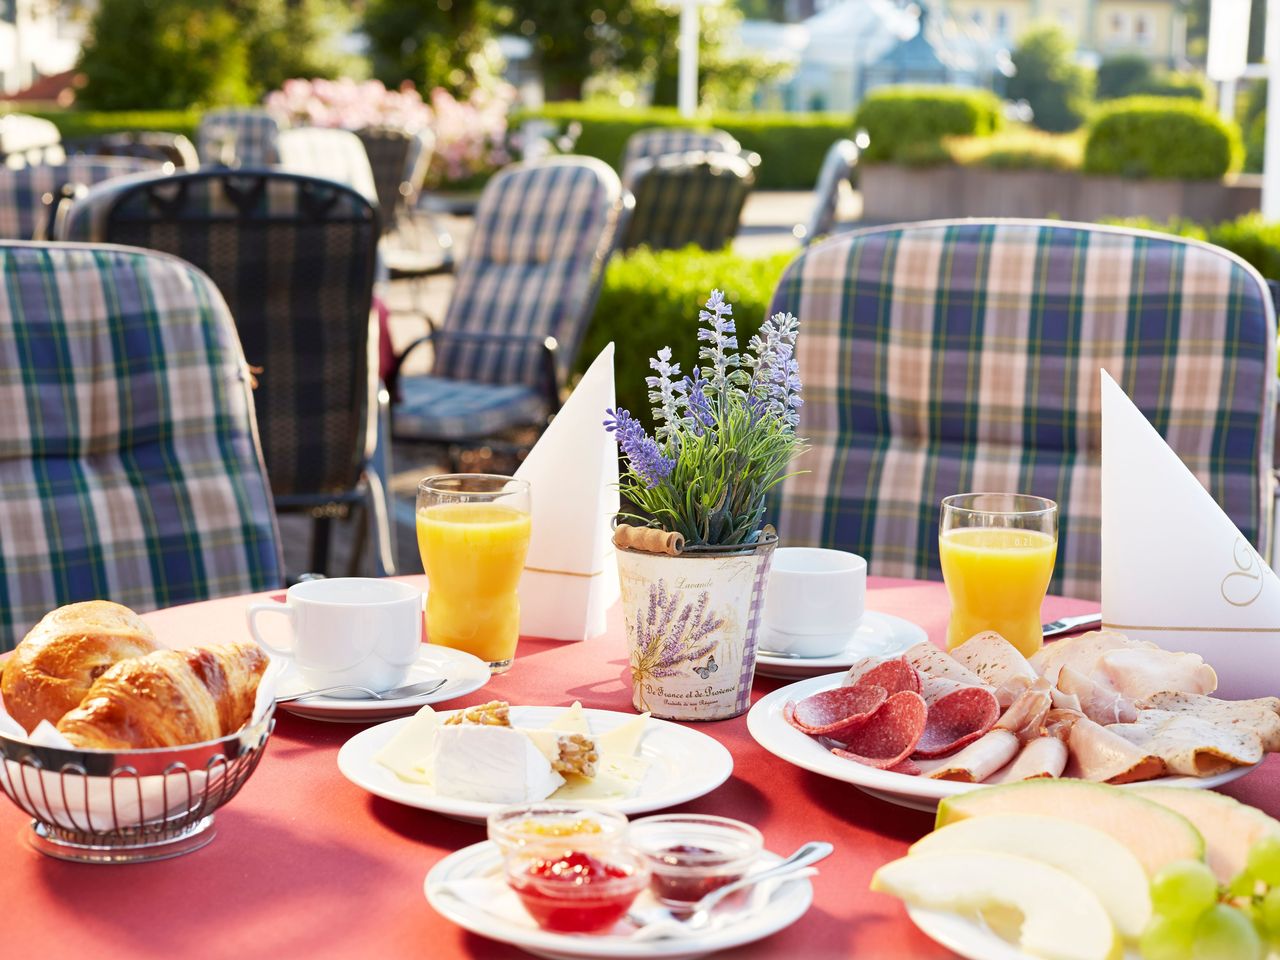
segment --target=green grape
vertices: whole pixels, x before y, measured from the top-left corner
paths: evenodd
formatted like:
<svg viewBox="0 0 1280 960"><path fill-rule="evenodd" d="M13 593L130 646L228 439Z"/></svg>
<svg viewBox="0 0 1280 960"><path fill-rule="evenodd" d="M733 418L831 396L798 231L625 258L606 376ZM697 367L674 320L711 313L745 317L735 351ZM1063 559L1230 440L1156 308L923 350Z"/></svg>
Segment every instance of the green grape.
<svg viewBox="0 0 1280 960"><path fill-rule="evenodd" d="M1195 937L1195 922L1158 916L1148 924L1139 941L1139 949L1144 960L1188 960Z"/></svg>
<svg viewBox="0 0 1280 960"><path fill-rule="evenodd" d="M1151 898L1155 914L1174 919L1194 920L1217 902L1218 888L1216 877L1203 862L1187 860L1172 863L1160 870L1153 879L1151 885Z"/></svg>
<svg viewBox="0 0 1280 960"><path fill-rule="evenodd" d="M1280 887L1270 889L1261 902L1259 909L1259 918L1267 933L1273 938L1280 938Z"/></svg>
<svg viewBox="0 0 1280 960"><path fill-rule="evenodd" d="M1218 904L1202 915L1195 925L1191 960L1263 960L1263 943L1254 925L1244 913L1229 906Z"/></svg>
<svg viewBox="0 0 1280 960"><path fill-rule="evenodd" d="M1255 893L1258 880L1246 870L1237 875L1231 882L1227 889L1231 897L1252 897Z"/></svg>
<svg viewBox="0 0 1280 960"><path fill-rule="evenodd" d="M1249 852L1247 860L1247 871L1255 877L1261 880L1269 886L1280 886L1280 837L1274 834L1262 838L1253 845Z"/></svg>

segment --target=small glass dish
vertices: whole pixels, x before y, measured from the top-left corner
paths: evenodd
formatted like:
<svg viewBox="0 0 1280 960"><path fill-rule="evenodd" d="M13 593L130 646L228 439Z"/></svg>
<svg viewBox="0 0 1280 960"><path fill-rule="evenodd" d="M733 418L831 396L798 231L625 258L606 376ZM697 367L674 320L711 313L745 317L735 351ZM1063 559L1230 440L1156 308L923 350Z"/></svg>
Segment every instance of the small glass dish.
<svg viewBox="0 0 1280 960"><path fill-rule="evenodd" d="M589 849L594 850L607 850L622 844L627 836L628 822L625 816L607 809L583 804L547 801L503 807L488 816L487 823L488 838L506 855L520 848L556 849L562 851Z"/></svg>
<svg viewBox="0 0 1280 960"><path fill-rule="evenodd" d="M733 819L709 815L677 814L643 818L632 822L630 829L630 843L648 860L652 875L651 886L655 898L665 906L677 909L691 905L709 893L743 877L758 857L764 844L760 832L750 825Z"/></svg>
<svg viewBox="0 0 1280 960"><path fill-rule="evenodd" d="M562 933L600 933L609 930L623 917L651 879L647 859L625 845L607 849L551 851L534 847L517 848L505 856L504 869L506 881L519 898L527 911L542 929Z"/></svg>

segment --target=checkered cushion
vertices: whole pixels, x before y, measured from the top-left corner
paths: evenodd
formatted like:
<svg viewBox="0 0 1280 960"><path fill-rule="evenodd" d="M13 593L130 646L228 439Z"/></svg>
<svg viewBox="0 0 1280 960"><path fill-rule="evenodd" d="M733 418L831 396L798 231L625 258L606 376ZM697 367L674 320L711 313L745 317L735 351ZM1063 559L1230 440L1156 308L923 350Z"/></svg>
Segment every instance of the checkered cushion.
<svg viewBox="0 0 1280 960"><path fill-rule="evenodd" d="M671 154L680 154L698 151L738 154L742 151L739 142L726 132L716 129L697 131L684 128L653 128L635 132L627 140L622 161L622 183L631 191L635 181L633 167L638 161L657 158Z"/></svg>
<svg viewBox="0 0 1280 960"><path fill-rule="evenodd" d="M442 377L493 384L521 383L536 388L543 379L542 340L552 335L560 342L561 373L567 372L587 321L593 291L608 252L621 194L617 176L601 161L576 156L507 169L490 180L482 193L468 255L459 267L432 373ZM453 332L510 335L508 342L450 339Z"/></svg>
<svg viewBox="0 0 1280 960"><path fill-rule="evenodd" d="M357 192L332 181L277 172L208 170L124 185L102 184L73 206L66 221L66 234L172 252L205 271L224 295L232 311L248 363L258 368L255 406L273 492L278 496L330 495L353 489L360 475L368 405L376 379L376 357L367 350L378 218L371 202Z"/></svg>
<svg viewBox="0 0 1280 960"><path fill-rule="evenodd" d="M255 432L247 371L227 305L205 276L174 258L133 250L95 246L2 243L0 247L0 521L0 650L12 647L47 610L74 601L106 597L140 610L279 586L282 579L275 522Z"/></svg>
<svg viewBox="0 0 1280 960"><path fill-rule="evenodd" d="M151 160L127 157L70 156L63 163L55 165L30 165L18 169L0 168L0 239L26 240L34 238L38 226L46 233L54 202L65 185L74 184L88 187L109 179L137 173L159 171L161 164Z"/></svg>
<svg viewBox="0 0 1280 960"><path fill-rule="evenodd" d="M280 168L289 172L332 180L353 188L375 204L380 203L372 170L364 147L359 138L350 131L334 128L296 127L283 130L278 139Z"/></svg>
<svg viewBox="0 0 1280 960"><path fill-rule="evenodd" d="M283 126L277 117L262 108L226 108L206 112L202 117L197 132L197 151L203 163L242 167L265 167L279 163L278 138Z"/></svg>
<svg viewBox="0 0 1280 960"><path fill-rule="evenodd" d="M1267 414L1275 405L1276 322L1266 288L1254 270L1218 248L1165 236L1074 224L1018 221L955 221L891 227L840 235L810 248L787 268L769 310L788 310L802 319L798 355L807 394L800 427L814 445L799 466L810 471L784 484L777 528L788 545L823 544L867 555L876 575L939 579L938 516L942 497L964 491L1022 492L1052 498L1060 504L1059 550L1052 591L1092 599L1100 590L1100 367L1110 371L1252 543L1265 550L1269 532L1272 444Z"/></svg>
<svg viewBox="0 0 1280 960"><path fill-rule="evenodd" d="M815 186L814 207L804 228L801 241L806 245L832 232L835 227L840 197L840 187L842 183L848 182L858 158L858 148L851 140L843 139L833 143L826 154Z"/></svg>
<svg viewBox="0 0 1280 960"><path fill-rule="evenodd" d="M645 245L653 249L676 249L692 244L711 250L724 248L737 233L742 209L754 183L754 174L747 160L730 154L693 152L640 161L635 165L633 188L635 205L620 246L623 250Z"/></svg>
<svg viewBox="0 0 1280 960"><path fill-rule="evenodd" d="M432 376L404 377L400 382L401 402L393 409L393 433L397 436L429 437L434 440L456 441L488 437L512 427L537 423L547 416L546 403L537 391L523 384L494 385L452 380Z"/></svg>
<svg viewBox="0 0 1280 960"><path fill-rule="evenodd" d="M372 172L383 219L384 232L393 231L401 210L414 206L432 152L430 145L432 137L429 131L411 131L393 127L369 127L354 131L364 146Z"/></svg>

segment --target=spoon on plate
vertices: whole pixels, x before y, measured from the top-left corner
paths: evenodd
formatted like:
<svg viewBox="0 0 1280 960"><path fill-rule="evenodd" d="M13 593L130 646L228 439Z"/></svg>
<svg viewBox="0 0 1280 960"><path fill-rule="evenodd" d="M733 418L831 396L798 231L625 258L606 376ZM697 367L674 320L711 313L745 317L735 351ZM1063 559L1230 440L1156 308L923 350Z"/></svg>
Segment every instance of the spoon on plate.
<svg viewBox="0 0 1280 960"><path fill-rule="evenodd" d="M448 682L447 677L413 683L381 691L355 685L339 685L275 697L277 703L287 703L315 697L331 696L338 692L346 693L351 692L363 694L369 699L381 701L393 700L428 695L438 690Z"/></svg>

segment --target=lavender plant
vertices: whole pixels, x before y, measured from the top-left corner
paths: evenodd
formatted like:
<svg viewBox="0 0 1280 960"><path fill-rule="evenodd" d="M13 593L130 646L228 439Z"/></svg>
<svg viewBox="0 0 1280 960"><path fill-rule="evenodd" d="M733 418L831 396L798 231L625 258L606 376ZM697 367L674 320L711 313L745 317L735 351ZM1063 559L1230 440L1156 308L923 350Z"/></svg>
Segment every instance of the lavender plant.
<svg viewBox="0 0 1280 960"><path fill-rule="evenodd" d="M792 314L777 314L765 321L744 352L740 352L731 307L720 290L713 290L699 316L699 364L686 376L666 346L649 362L654 374L646 379L655 427L652 437L626 409L609 410L605 428L615 433L626 465L621 491L644 515L626 518L682 534L689 545L749 545L761 538L768 493L788 475L789 462L805 448L797 433L802 386L794 350L800 323Z"/></svg>

